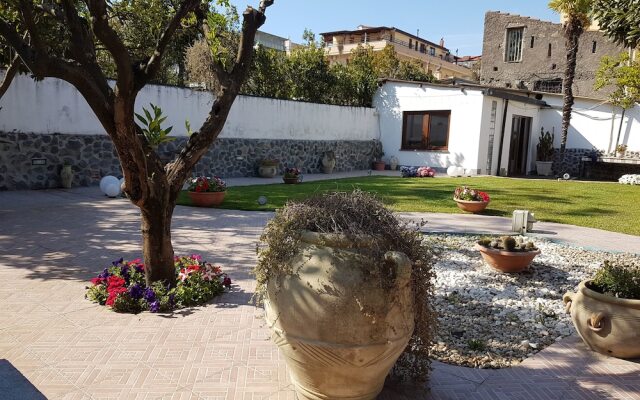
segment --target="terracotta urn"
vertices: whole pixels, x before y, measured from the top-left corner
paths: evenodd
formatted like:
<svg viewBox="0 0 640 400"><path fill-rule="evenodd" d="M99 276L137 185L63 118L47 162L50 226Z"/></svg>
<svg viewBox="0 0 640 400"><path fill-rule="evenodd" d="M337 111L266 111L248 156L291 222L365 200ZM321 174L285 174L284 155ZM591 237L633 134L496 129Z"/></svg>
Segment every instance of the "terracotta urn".
<svg viewBox="0 0 640 400"><path fill-rule="evenodd" d="M191 201L192 205L199 207L209 207L221 205L224 200L226 192L195 192L189 191L188 194Z"/></svg>
<svg viewBox="0 0 640 400"><path fill-rule="evenodd" d="M373 169L379 171L384 171L386 165L384 161L374 161L373 164Z"/></svg>
<svg viewBox="0 0 640 400"><path fill-rule="evenodd" d="M479 201L471 201L459 200L454 198L454 200L460 209L466 212L475 213L479 213L485 210L488 205L490 201L485 202Z"/></svg>
<svg viewBox="0 0 640 400"><path fill-rule="evenodd" d="M275 177L278 171L278 169L277 165L260 165L258 169L259 176L265 178L271 178Z"/></svg>
<svg viewBox="0 0 640 400"><path fill-rule="evenodd" d="M372 400L381 392L386 376L407 345L414 328L414 316L410 260L401 252L388 252L384 257L396 271L392 287L382 288L378 279L364 272L375 266L354 266L361 258L362 250L371 245L371 238L364 237L353 242L341 235L304 232L301 239L303 245L291 263L294 274L270 279L267 285L267 295L265 301L266 320L272 332L272 338L284 356L299 400Z"/></svg>
<svg viewBox="0 0 640 400"><path fill-rule="evenodd" d="M511 273L521 272L527 270L534 258L541 253L540 250L526 251L509 251L482 246L476 243L475 247L481 254L484 260L492 267L502 272Z"/></svg>
<svg viewBox="0 0 640 400"><path fill-rule="evenodd" d="M566 312L570 314L574 325L583 341L594 351L614 357L631 359L640 358L640 300L623 299L603 294L589 288L590 280L585 280L580 283L576 293L566 293L563 298Z"/></svg>
<svg viewBox="0 0 640 400"><path fill-rule="evenodd" d="M335 153L332 151L328 151L326 152L325 152L321 160L321 162L323 173L327 174L331 174L332 173L334 169L336 164L336 160Z"/></svg>

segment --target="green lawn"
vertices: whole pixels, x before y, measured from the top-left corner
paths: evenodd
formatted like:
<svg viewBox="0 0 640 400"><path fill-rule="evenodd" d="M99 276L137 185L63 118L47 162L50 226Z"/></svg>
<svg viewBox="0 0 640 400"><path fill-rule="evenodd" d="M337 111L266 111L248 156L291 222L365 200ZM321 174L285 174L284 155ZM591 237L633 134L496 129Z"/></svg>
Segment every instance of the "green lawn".
<svg viewBox="0 0 640 400"><path fill-rule="evenodd" d="M229 188L222 208L228 209L269 211L281 207L289 199L300 199L317 192L358 189L378 193L386 204L397 211L461 213L451 198L456 186L467 185L488 192L492 199L485 215L510 216L515 209L527 209L535 213L537 220L570 224L636 235L640 235L640 187L608 183L499 178L491 177L461 178L402 178L377 176L301 183L297 185L276 184ZM184 191L178 199L178 204L189 205L189 199ZM256 199L263 195L267 197L268 205L259 206Z"/></svg>

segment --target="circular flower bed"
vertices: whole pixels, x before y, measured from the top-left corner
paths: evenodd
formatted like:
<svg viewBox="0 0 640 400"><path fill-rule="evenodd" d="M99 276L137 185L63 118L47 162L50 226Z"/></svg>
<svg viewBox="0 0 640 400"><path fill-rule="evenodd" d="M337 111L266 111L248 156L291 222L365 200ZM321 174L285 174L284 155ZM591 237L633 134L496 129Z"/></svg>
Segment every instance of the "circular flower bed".
<svg viewBox="0 0 640 400"><path fill-rule="evenodd" d="M447 235L429 235L424 239L439 252L434 269L436 274L434 307L439 315L438 332L429 353L432 358L450 364L481 368L502 368L517 364L526 358L561 339L574 333L571 317L565 313L562 297L568 291L574 291L580 281L592 277L604 262L609 260L617 264L640 265L640 255L618 254L588 250L555 243L542 239L536 239L536 246L543 252L534 261L526 272L515 274L504 274L496 271L484 262L473 246L481 238L477 236Z"/></svg>
<svg viewBox="0 0 640 400"><path fill-rule="evenodd" d="M143 311L158 312L167 312L181 308L202 305L223 292L225 287L229 288L231 284L230 278L222 272L221 267L204 262L199 255L175 257L176 275L178 279L176 287L172 288L160 282L153 283L150 287L146 285L144 265L140 259L125 262L122 258L113 262L111 267L105 269L95 278L91 279L92 286L87 289L86 298L92 301L108 307L117 312L132 313L138 313Z"/></svg>

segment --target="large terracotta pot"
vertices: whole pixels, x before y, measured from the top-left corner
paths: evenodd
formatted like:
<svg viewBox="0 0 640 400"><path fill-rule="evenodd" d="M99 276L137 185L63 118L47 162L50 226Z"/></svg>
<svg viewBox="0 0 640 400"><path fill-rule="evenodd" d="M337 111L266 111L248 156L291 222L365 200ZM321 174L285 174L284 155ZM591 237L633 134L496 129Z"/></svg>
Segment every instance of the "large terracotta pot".
<svg viewBox="0 0 640 400"><path fill-rule="evenodd" d="M192 205L199 207L210 207L219 205L223 202L226 192L193 192L189 191L188 194L190 198Z"/></svg>
<svg viewBox="0 0 640 400"><path fill-rule="evenodd" d="M285 184L296 184L300 183L300 181L299 177L293 177L287 178L289 177L283 177L283 180Z"/></svg>
<svg viewBox="0 0 640 400"><path fill-rule="evenodd" d="M381 161L374 161L373 164L373 169L379 171L384 171L386 166L385 162Z"/></svg>
<svg viewBox="0 0 640 400"><path fill-rule="evenodd" d="M513 252L497 249L487 247L476 244L475 248L479 250L484 260L492 267L502 272L511 273L521 272L527 269L535 257L541 253L540 250L529 251Z"/></svg>
<svg viewBox="0 0 640 400"><path fill-rule="evenodd" d="M379 278L366 274L354 264L362 249L370 245L371 239L364 238L353 243L339 235L304 232L301 250L291 263L295 274L271 279L268 283L265 304L266 320L272 331L272 337L284 356L299 400L337 400L341 399L364 400L375 399L382 389L386 376L408 343L414 328L414 317L411 281L411 263L403 253L389 252L384 257L396 267L396 277L392 288L381 289Z"/></svg>
<svg viewBox="0 0 640 400"><path fill-rule="evenodd" d="M622 299L602 294L588 288L590 280L580 282L577 293L566 293L563 298L567 313L571 314L572 321L583 341L593 350L603 354L621 358L640 358L640 300Z"/></svg>
<svg viewBox="0 0 640 400"><path fill-rule="evenodd" d="M485 202L479 201L468 201L460 200L453 198L459 208L464 211L474 213L479 213L485 210L488 205L490 201Z"/></svg>

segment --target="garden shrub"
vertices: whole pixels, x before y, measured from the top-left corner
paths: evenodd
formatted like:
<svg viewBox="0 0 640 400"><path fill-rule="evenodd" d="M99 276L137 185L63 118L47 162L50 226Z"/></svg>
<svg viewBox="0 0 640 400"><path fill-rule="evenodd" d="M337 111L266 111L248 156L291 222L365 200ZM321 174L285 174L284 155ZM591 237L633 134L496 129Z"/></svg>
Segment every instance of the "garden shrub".
<svg viewBox="0 0 640 400"><path fill-rule="evenodd" d="M598 270L591 282L589 287L601 293L619 298L640 300L640 266L636 265L616 265L606 260L603 267Z"/></svg>

